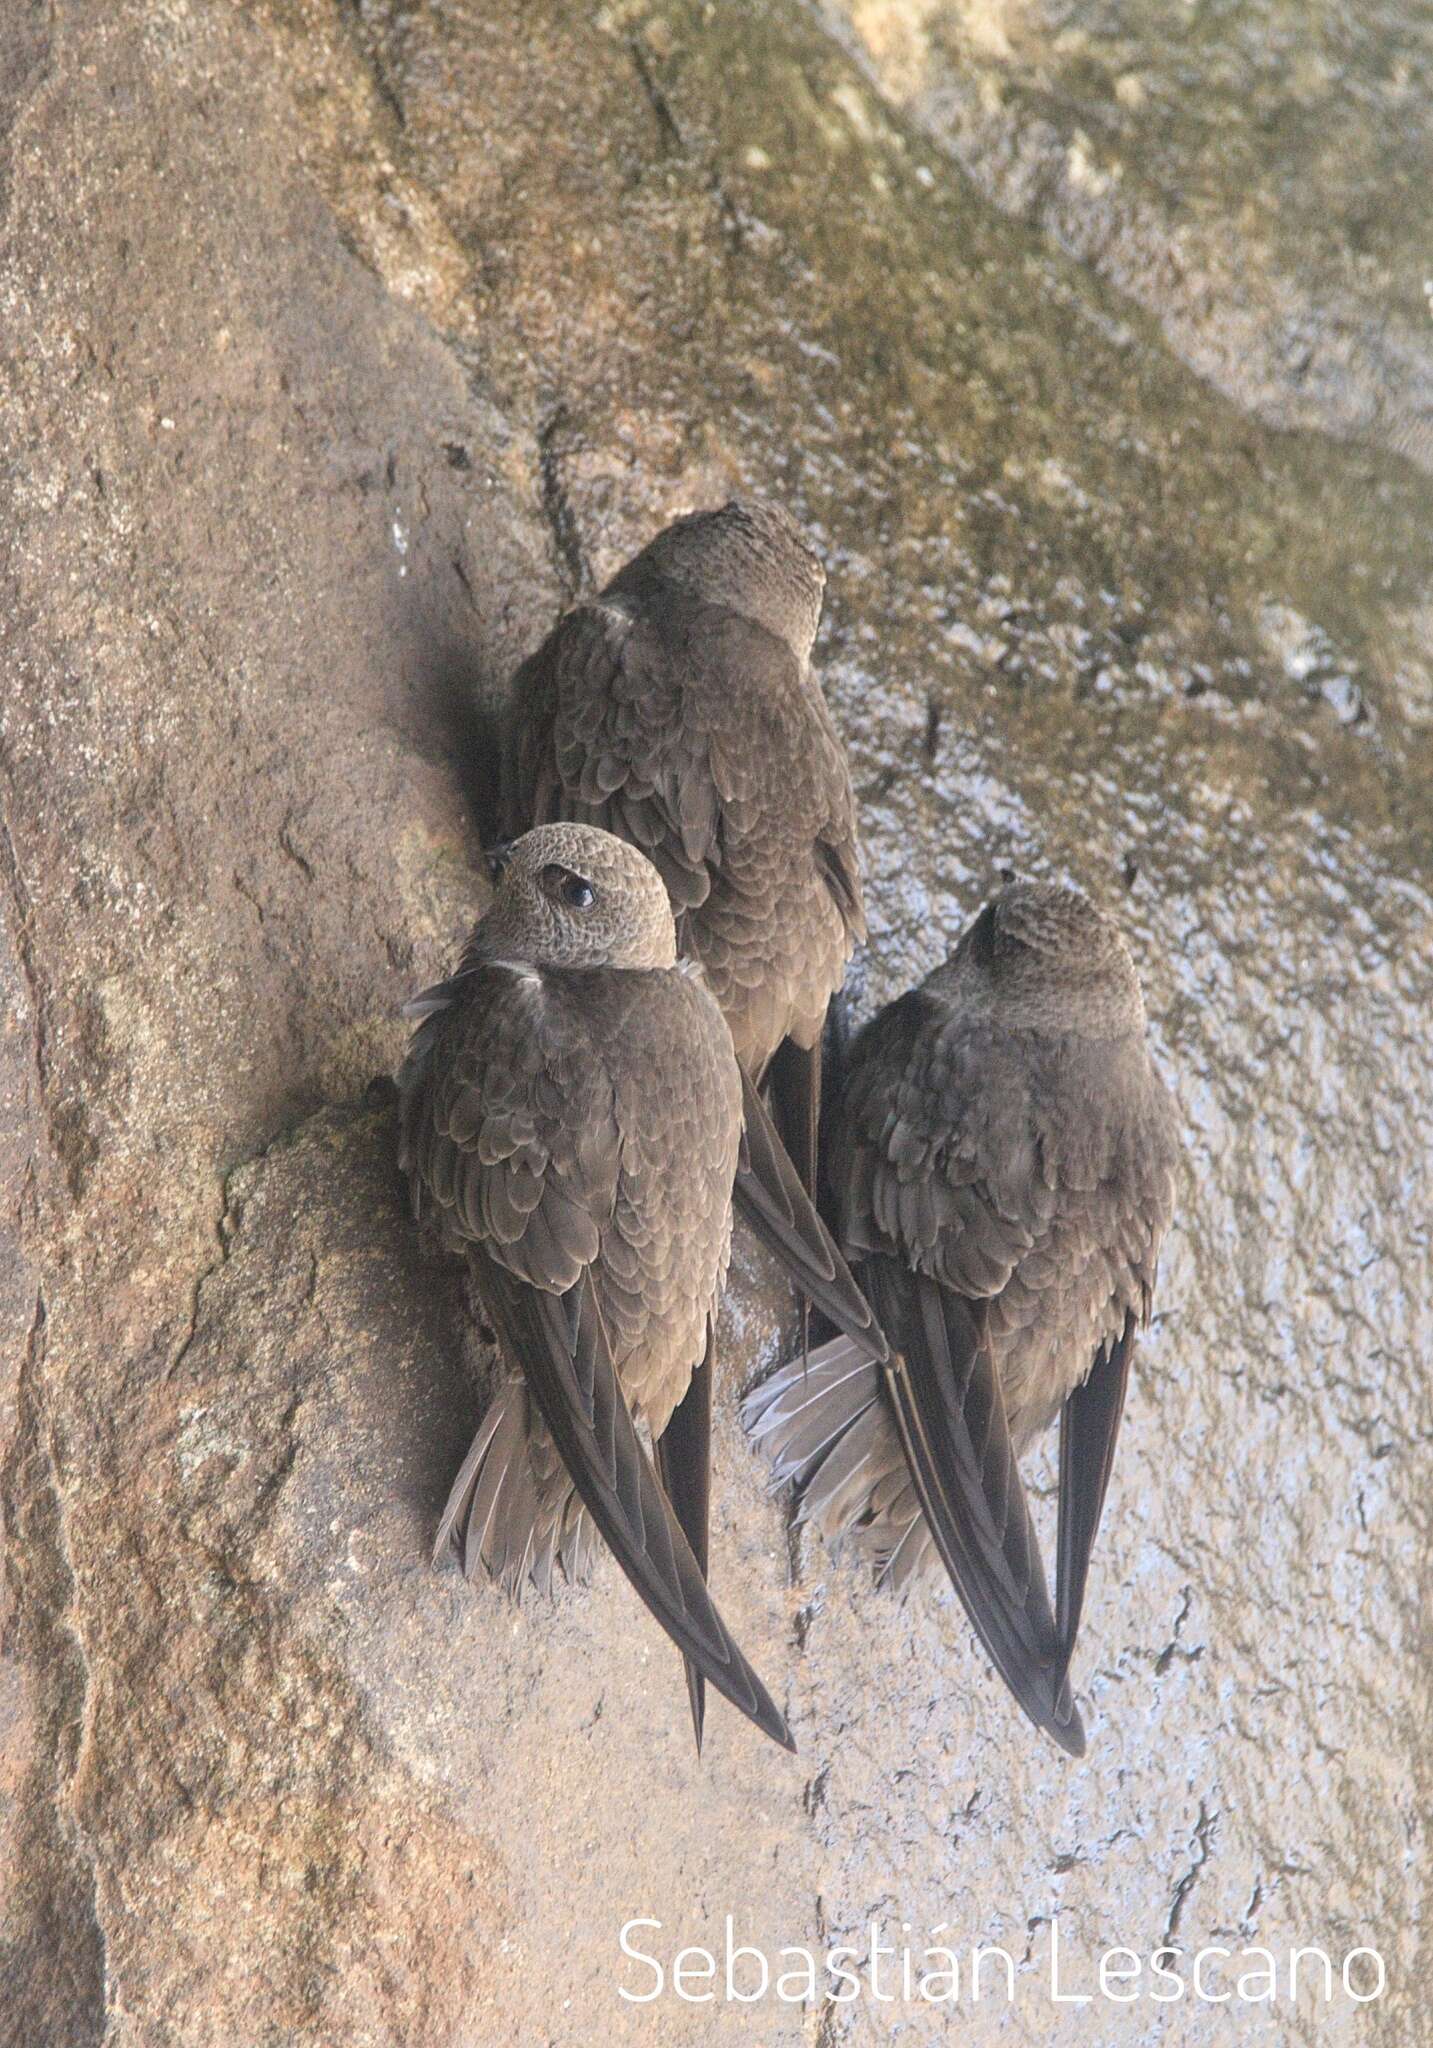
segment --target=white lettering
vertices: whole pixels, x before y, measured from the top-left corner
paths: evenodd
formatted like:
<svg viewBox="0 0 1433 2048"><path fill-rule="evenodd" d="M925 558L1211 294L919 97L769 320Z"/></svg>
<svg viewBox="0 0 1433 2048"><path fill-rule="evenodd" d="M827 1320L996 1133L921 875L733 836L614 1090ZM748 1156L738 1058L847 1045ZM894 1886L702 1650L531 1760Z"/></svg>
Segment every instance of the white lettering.
<svg viewBox="0 0 1433 2048"><path fill-rule="evenodd" d="M1195 1996L1205 2002L1218 2003L1228 2002L1232 1995L1228 1990L1221 1993L1206 1991L1203 1981L1203 1967L1206 1959L1213 1956L1229 1957L1231 1951L1217 1944L1198 1952L1194 1958L1193 1975L1193 1987Z"/></svg>
<svg viewBox="0 0 1433 2048"><path fill-rule="evenodd" d="M1185 1985L1177 1970L1171 1968L1161 1959L1168 1957L1179 1960L1180 1950L1169 1946L1164 1946L1155 1951L1151 1959L1151 1975L1174 1985L1173 1990L1157 1990L1152 1988L1149 1995L1154 2002L1175 2002L1184 1995Z"/></svg>
<svg viewBox="0 0 1433 2048"><path fill-rule="evenodd" d="M687 1947L678 1952L672 1962L672 1986L677 1996L687 2002L712 2002L716 1996L715 1990L699 1991L688 1990L684 1979L689 1976L708 1981L714 1981L716 1972L716 1960L710 1951L697 1947ZM687 1958L700 1959L689 1964Z"/></svg>
<svg viewBox="0 0 1433 2048"><path fill-rule="evenodd" d="M1259 1969L1242 1971L1238 1981L1237 1992L1241 2001L1250 2003L1276 2000L1277 1994L1276 1958L1267 1948L1253 1947L1242 1951L1242 1959L1246 1961L1256 1957L1263 1959ZM1246 1988L1250 1983L1259 1982L1265 1987L1256 1992Z"/></svg>
<svg viewBox="0 0 1433 2048"><path fill-rule="evenodd" d="M783 2002L794 2004L815 2003L817 1998L816 1961L810 1950L797 1947L783 1947L779 1952L781 1958L795 1957L799 1959L802 1969L797 1990L789 1991L784 1987L799 1975L796 1970L784 1972L777 1978L776 1997Z"/></svg>
<svg viewBox="0 0 1433 2048"><path fill-rule="evenodd" d="M859 1997L861 1988L858 1975L839 1959L848 1958L853 1962L859 1962L858 1952L848 1946L829 1951L827 1958L828 1972L835 1978L842 1979L849 1987L849 1991L834 1990L828 1994L831 2002L836 2003L850 2002Z"/></svg>
<svg viewBox="0 0 1433 2048"><path fill-rule="evenodd" d="M1333 1995L1333 1977L1331 1960L1327 1954L1318 1947L1292 1949L1289 1960L1288 1996L1291 2002L1297 2002L1299 1970L1301 1960L1306 1957L1316 1958L1323 1968L1323 1999L1325 2003L1330 2002Z"/></svg>
<svg viewBox="0 0 1433 2048"><path fill-rule="evenodd" d="M725 1974L726 1996L728 2002L747 2003L757 2002L765 1997L769 1984L769 1967L765 1954L757 1948L741 1945L734 1946L734 1917L728 1913L725 1919ZM760 1980L756 1990L744 1993L737 1988L734 1973L737 1960L742 1957L752 1957L760 1967Z"/></svg>
<svg viewBox="0 0 1433 2048"><path fill-rule="evenodd" d="M925 1949L923 1973L918 1988L918 1997L926 2003L951 2002L958 2003L960 1998L960 1978L958 1958L952 1950L938 1946ZM947 1931L948 1923L939 1923L931 1932L936 1935ZM935 1989L936 1981L942 1977L947 1980L949 1988ZM931 1965L935 1958L943 1959L940 1967L932 1969Z"/></svg>
<svg viewBox="0 0 1433 2048"><path fill-rule="evenodd" d="M1059 1983L1059 1951L1058 1916L1051 1919L1051 1958L1050 1995L1052 2003L1091 2003L1093 1994L1076 1992L1062 1993Z"/></svg>
<svg viewBox="0 0 1433 2048"><path fill-rule="evenodd" d="M895 1957L895 1948L884 1948L881 1942L879 1923L871 1922L869 1928L870 1938L870 1986L872 1998L877 2002L895 2002L894 1994L882 1992L879 1988L879 1964L882 1954Z"/></svg>
<svg viewBox="0 0 1433 2048"><path fill-rule="evenodd" d="M981 1996L980 1964L988 1957L999 1958L1006 1968L1006 2003L1013 2003L1015 1996L1015 1967L1013 1959L1002 1947L980 1947L973 1949L971 1960L971 2001L978 2001Z"/></svg>
<svg viewBox="0 0 1433 2048"><path fill-rule="evenodd" d="M1370 1948L1362 1947L1351 1951L1345 1956L1342 1967L1343 1984L1347 1995L1357 2003L1373 2002L1383 1996L1386 1988L1386 1971L1380 1952ZM1355 1989L1351 1969L1354 1957L1370 1957L1376 1969L1377 1980L1373 1990L1361 1992Z"/></svg>
<svg viewBox="0 0 1433 2048"><path fill-rule="evenodd" d="M653 1989L645 1992L633 1992L619 1985L619 1994L625 2001L642 2003L650 2002L660 1996L664 1987L665 1977L661 1965L638 1949L629 1944L628 1936L633 1929L650 1928L660 1931L662 1924L658 1919L638 1918L627 1922L620 1931L619 1941L623 1954L632 1959L644 1963L653 1971L656 1981Z"/></svg>
<svg viewBox="0 0 1433 2048"><path fill-rule="evenodd" d="M1126 2003L1135 2001L1140 1995L1138 1988L1125 1991L1112 1988L1114 1983L1138 1979L1142 1972L1143 1966L1141 1959L1129 1948L1117 1947L1104 1952L1100 1959L1099 1970L1099 1987L1101 1995L1110 2001ZM1127 1963L1116 1966L1116 1958L1127 1958Z"/></svg>

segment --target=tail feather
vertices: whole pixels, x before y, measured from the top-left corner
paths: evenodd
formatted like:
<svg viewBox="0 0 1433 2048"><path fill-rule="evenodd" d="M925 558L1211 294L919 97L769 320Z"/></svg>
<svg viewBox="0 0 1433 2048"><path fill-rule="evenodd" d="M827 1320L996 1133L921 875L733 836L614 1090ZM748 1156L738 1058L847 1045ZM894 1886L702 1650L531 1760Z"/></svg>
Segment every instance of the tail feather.
<svg viewBox="0 0 1433 2048"><path fill-rule="evenodd" d="M501 1387L482 1420L453 1485L436 1533L435 1561L450 1547L458 1554L465 1575L471 1582L480 1565L516 1600L528 1583L550 1595L557 1565L570 1581L588 1577L595 1549L595 1531L540 1417L531 1405L525 1381L515 1375Z"/></svg>
<svg viewBox="0 0 1433 2048"><path fill-rule="evenodd" d="M897 1536L893 1546L877 1560L879 1581L898 1595L903 1595L920 1577L929 1574L933 1577L943 1574L940 1559L923 1514L916 1509ZM914 1489L907 1484L906 1491L915 1507Z"/></svg>
<svg viewBox="0 0 1433 2048"><path fill-rule="evenodd" d="M814 1527L835 1549L850 1540L866 1553L887 1582L902 1590L919 1571L938 1562L909 1476L896 1425L882 1390L880 1370L853 1340L839 1336L812 1353L807 1364L797 1357L748 1394L742 1409L744 1424L755 1443L771 1460L774 1486L794 1483L798 1493L797 1522Z"/></svg>
<svg viewBox="0 0 1433 2048"><path fill-rule="evenodd" d="M856 1416L816 1466L801 1493L797 1520L815 1526L830 1543L839 1544L844 1537L870 1523L873 1503L872 1455L877 1417L869 1406Z"/></svg>
<svg viewBox="0 0 1433 2048"><path fill-rule="evenodd" d="M493 1575L514 1590L521 1586L531 1550L537 1505L535 1498L531 1502L532 1512L526 1512L527 1496L536 1494L527 1453L527 1419L525 1395L510 1399L511 1388L497 1397L490 1412L496 1419L490 1431L485 1420L478 1437L486 1443L475 1468L473 1487L462 1538L463 1574L471 1583L482 1560Z"/></svg>
<svg viewBox="0 0 1433 2048"><path fill-rule="evenodd" d="M742 1407L743 1420L750 1435L773 1461L774 1484L803 1479L820 1455L842 1436L879 1396L878 1370L851 1339L839 1336L802 1359L794 1359L747 1395Z"/></svg>
<svg viewBox="0 0 1433 2048"><path fill-rule="evenodd" d="M482 1465L503 1417L502 1401L495 1401L486 1412L454 1480L436 1532L433 1548L434 1563L439 1562L448 1547L461 1548L463 1532L466 1528Z"/></svg>

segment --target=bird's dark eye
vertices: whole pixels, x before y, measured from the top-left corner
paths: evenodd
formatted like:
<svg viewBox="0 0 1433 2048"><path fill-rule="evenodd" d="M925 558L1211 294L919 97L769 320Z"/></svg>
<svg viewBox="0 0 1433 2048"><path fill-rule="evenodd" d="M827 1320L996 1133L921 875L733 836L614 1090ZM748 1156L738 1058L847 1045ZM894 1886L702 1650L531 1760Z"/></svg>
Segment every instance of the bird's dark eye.
<svg viewBox="0 0 1433 2048"><path fill-rule="evenodd" d="M595 900L595 891L591 883L580 875L555 862L543 868L540 879L545 892L559 899L569 907L579 911L585 911L591 908Z"/></svg>

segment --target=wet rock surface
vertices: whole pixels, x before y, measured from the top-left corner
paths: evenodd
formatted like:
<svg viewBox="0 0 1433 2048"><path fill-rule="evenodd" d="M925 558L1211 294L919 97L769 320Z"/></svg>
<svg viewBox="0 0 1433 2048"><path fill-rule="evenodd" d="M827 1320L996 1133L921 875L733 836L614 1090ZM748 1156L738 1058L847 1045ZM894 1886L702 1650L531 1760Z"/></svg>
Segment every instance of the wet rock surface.
<svg viewBox="0 0 1433 2048"><path fill-rule="evenodd" d="M1084 1955L1114 1943L1377 1945L1392 1989L1380 2007L1278 2009L1273 2036L1291 2042L1422 2040L1428 1809L1429 1196L1433 650L1426 582L1433 486L1380 435L1278 434L1176 360L1178 295L1131 302L983 199L812 16L781 6L488 10L472 5L85 6L19 7L0 29L3 364L0 1167L6 1526L0 2042L66 2045L879 2040L893 2009L623 2005L617 1930L634 1913L716 1946L727 1910L762 1944L863 1941L871 1917L1011 1949L1022 1995L962 2019L972 2039L1085 2040L1089 2011L1047 2001L1049 1920ZM482 898L473 862L491 786L491 711L507 673L573 590L601 577L664 516L741 483L779 491L820 538L833 578L819 654L864 805L873 940L852 981L858 1015L923 973L1004 869L1077 880L1125 919L1189 1135L1188 1179L1117 1468L1077 1672L1093 1740L1079 1768L1034 1745L971 1645L953 1599L896 1608L843 1563L788 1538L734 1423L734 1393L774 1351L782 1303L750 1251L739 1257L725 1333L714 1549L726 1611L793 1721L793 1762L714 1708L704 1762L691 1757L677 1661L617 1576L518 1613L427 1565L432 1522L492 1364L459 1281L411 1236L394 1181L390 1109L367 1086L401 1051L400 998L443 965ZM1227 2023L1194 2001L1100 2011L1100 2039L1204 2042ZM949 2023L897 2009L908 2039L939 2039Z"/></svg>
<svg viewBox="0 0 1433 2048"><path fill-rule="evenodd" d="M1106 0L1072 9L1061 0L831 0L827 16L892 97L1003 210L1034 223L1149 310L1181 357L1235 401L1272 423L1370 439L1433 469L1433 321L1422 194L1433 171L1433 133L1426 116L1433 76L1433 28L1425 14L1395 5L1347 6L1340 0L1240 0L1236 6L1195 6L1172 0Z"/></svg>

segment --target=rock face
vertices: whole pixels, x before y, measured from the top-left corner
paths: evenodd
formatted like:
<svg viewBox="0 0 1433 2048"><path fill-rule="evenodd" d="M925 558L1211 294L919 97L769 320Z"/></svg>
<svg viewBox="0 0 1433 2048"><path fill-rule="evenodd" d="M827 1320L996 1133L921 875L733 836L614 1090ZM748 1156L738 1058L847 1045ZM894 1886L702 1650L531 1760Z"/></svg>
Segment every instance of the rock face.
<svg viewBox="0 0 1433 2048"><path fill-rule="evenodd" d="M1433 714L1426 479L1386 451L1268 428L1192 378L1148 318L974 192L814 20L788 4L487 10L290 0L252 6L21 1L0 24L0 431L6 494L0 574L0 1191L7 1561L0 1696L3 2048L748 2041L945 2039L950 2018L920 2007L624 2003L623 1921L719 1948L724 1914L761 1945L865 1943L871 1919L1012 1951L1019 1997L963 2011L969 2039L1088 2040L1091 2010L1048 2001L1049 1921L1078 1957L1117 1944L1377 1946L1389 1996L1273 2010L1279 2040L1418 2044L1427 1976L1429 1273L1433 853L1424 816ZM444 966L482 898L473 860L491 791L493 703L518 654L664 516L742 484L781 492L821 539L833 577L820 655L866 818L872 943L852 982L862 1012L919 976L1003 869L1074 878L1119 911L1139 951L1159 1052L1187 1118L1191 1169L1116 1473L1077 1672L1093 1742L1078 1768L1030 1740L947 1599L897 1609L839 1560L792 1542L734 1423L734 1398L783 1334L780 1291L744 1247L724 1329L715 1554L725 1610L793 1720L794 1762L714 1707L704 1762L692 1757L677 1661L618 1576L519 1612L427 1565L434 1518L493 1364L457 1278L414 1241L394 1182L390 1109L368 1087L401 1053L400 998ZM1101 2040L1222 2039L1219 2008L1097 2006Z"/></svg>
<svg viewBox="0 0 1433 2048"><path fill-rule="evenodd" d="M1335 0L1243 0L1233 8L1169 6L1162 0L1103 0L1073 11L1060 0L832 0L832 14L893 99L1002 209L1034 223L1144 306L1185 361L1262 419L1377 440L1433 471L1433 343L1420 195L1433 168L1426 112L1433 76L1433 19L1378 0L1351 13Z"/></svg>

